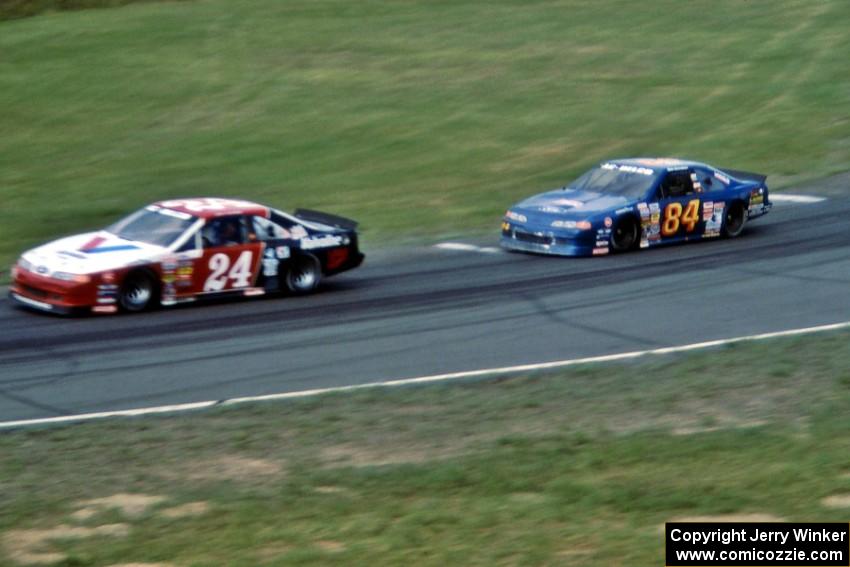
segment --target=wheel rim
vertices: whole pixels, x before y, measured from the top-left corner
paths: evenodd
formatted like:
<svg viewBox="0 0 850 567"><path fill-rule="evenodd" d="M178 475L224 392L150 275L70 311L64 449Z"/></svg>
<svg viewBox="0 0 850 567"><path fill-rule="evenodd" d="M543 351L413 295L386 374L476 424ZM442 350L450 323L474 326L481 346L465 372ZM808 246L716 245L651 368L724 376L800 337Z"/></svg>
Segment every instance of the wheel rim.
<svg viewBox="0 0 850 567"><path fill-rule="evenodd" d="M294 275L293 280L294 285L300 289L310 288L316 281L315 274L310 268L300 270Z"/></svg>
<svg viewBox="0 0 850 567"><path fill-rule="evenodd" d="M315 265L309 261L303 261L291 270L290 275L290 287L295 290L303 291L310 290L316 285L318 278Z"/></svg>
<svg viewBox="0 0 850 567"><path fill-rule="evenodd" d="M620 250L626 250L631 248L634 244L636 240L636 224L629 222L627 222L614 229L613 242L614 248Z"/></svg>
<svg viewBox="0 0 850 567"><path fill-rule="evenodd" d="M726 221L727 233L731 235L735 235L739 233L743 226L743 209L740 207L733 207L726 213Z"/></svg>
<svg viewBox="0 0 850 567"><path fill-rule="evenodd" d="M152 290L149 283L142 281L134 281L127 287L122 296L124 305L128 307L137 309L145 307L149 301L152 295Z"/></svg>

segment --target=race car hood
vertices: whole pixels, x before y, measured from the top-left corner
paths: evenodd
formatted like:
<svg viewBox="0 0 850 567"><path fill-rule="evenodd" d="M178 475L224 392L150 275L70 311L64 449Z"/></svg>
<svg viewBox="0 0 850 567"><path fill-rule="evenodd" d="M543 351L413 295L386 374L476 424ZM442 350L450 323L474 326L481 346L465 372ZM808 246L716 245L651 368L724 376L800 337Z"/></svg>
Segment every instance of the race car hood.
<svg viewBox="0 0 850 567"><path fill-rule="evenodd" d="M40 274L48 276L56 272L63 272L71 274L90 274L153 261L166 253L166 248L137 241L126 240L104 231L100 231L66 237L25 252L22 257L32 265L32 270Z"/></svg>
<svg viewBox="0 0 850 567"><path fill-rule="evenodd" d="M510 209L531 216L557 216L558 218L583 219L596 214L622 207L631 203L626 197L574 190L568 188L555 190L535 195L515 205Z"/></svg>

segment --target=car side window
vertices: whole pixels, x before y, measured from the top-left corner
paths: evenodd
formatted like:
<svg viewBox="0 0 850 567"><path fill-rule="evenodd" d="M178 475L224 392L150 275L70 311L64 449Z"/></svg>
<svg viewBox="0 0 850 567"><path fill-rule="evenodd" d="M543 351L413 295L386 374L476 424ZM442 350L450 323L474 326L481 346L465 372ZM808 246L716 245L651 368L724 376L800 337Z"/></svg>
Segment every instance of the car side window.
<svg viewBox="0 0 850 567"><path fill-rule="evenodd" d="M261 240L267 240L284 239L290 237L289 231L283 227L269 219L263 217L255 216L252 219L252 225L254 234Z"/></svg>
<svg viewBox="0 0 850 567"><path fill-rule="evenodd" d="M719 183L716 182L712 173L704 168L695 168L692 174L692 178L694 182L694 187L697 192L706 192L718 190L721 188Z"/></svg>
<svg viewBox="0 0 850 567"><path fill-rule="evenodd" d="M240 216L235 216L231 217L224 217L212 219L202 228L201 233L204 248L228 246L242 244L247 241L248 233L244 217Z"/></svg>
<svg viewBox="0 0 850 567"><path fill-rule="evenodd" d="M678 170L676 171L669 171L659 187L658 197L662 199L682 197L694 192L694 184L689 170Z"/></svg>

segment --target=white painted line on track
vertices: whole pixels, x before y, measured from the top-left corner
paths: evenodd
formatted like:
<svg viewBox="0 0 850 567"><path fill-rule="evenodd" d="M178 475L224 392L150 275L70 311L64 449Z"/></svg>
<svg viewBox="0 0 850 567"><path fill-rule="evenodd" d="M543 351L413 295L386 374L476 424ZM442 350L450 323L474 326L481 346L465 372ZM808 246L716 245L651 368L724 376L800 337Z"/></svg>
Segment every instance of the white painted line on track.
<svg viewBox="0 0 850 567"><path fill-rule="evenodd" d="M769 198L770 202L783 202L805 204L818 203L826 200L826 198L817 196L803 195L780 193L770 193Z"/></svg>
<svg viewBox="0 0 850 567"><path fill-rule="evenodd" d="M181 404L125 410L121 410L34 419L0 422L0 430L30 426L79 422L111 417L129 417L197 410L218 406L229 406L244 403L302 398L325 394L384 387L390 387L432 383L475 377L503 375L567 367L577 365L634 359L654 355L660 355L694 351L732 344L832 331L850 328L850 321L832 324L694 343L690 344L582 358L457 372L346 386L332 387L292 392Z"/></svg>
<svg viewBox="0 0 850 567"><path fill-rule="evenodd" d="M200 402L124 410L119 410L45 418L4 422L0 422L0 429L43 424L56 424L81 421L86 421L111 417L128 417L195 410L208 408L217 405L219 401L204 401Z"/></svg>
<svg viewBox="0 0 850 567"><path fill-rule="evenodd" d="M465 243L455 242L444 242L446 243L435 244L434 248L445 250L475 252L489 254L502 253L501 249L497 247L483 247Z"/></svg>

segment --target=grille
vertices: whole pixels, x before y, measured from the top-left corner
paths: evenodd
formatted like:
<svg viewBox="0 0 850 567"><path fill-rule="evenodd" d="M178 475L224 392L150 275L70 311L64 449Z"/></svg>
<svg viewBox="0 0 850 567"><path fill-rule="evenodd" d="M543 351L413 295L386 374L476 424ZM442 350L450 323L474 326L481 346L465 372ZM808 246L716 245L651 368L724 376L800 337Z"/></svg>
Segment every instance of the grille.
<svg viewBox="0 0 850 567"><path fill-rule="evenodd" d="M31 296L37 297L44 298L48 297L48 292L26 285L20 285L21 289Z"/></svg>
<svg viewBox="0 0 850 567"><path fill-rule="evenodd" d="M543 245L552 245L554 240L552 236L546 235L538 235L518 230L514 230L514 238L519 241L524 242Z"/></svg>

